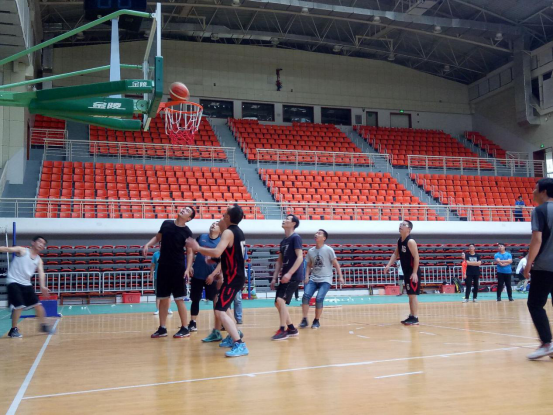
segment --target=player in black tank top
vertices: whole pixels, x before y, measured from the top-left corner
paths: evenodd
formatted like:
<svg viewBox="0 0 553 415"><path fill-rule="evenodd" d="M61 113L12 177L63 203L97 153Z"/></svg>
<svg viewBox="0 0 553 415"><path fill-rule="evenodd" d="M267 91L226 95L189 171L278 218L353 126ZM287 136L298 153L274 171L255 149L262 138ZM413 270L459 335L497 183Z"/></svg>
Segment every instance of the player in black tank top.
<svg viewBox="0 0 553 415"><path fill-rule="evenodd" d="M222 233L220 243L214 248L200 247L197 241L191 238L187 240L186 246L195 252L199 252L206 257L220 258L224 281L215 308L216 315L229 335L219 346L232 348L226 353L226 357L237 357L249 354L248 349L241 339L242 335L237 328L234 319L226 313L237 293L241 292L245 279L244 261L245 243L245 237L238 225L244 216L242 209L237 203L227 209L219 223Z"/></svg>
<svg viewBox="0 0 553 415"><path fill-rule="evenodd" d="M398 240L397 247L385 268L384 273L388 273L391 265L396 263L398 257L399 257L404 276L405 285L409 296L410 314L408 318L402 321L402 324L409 325L419 325L417 312L418 310L418 301L417 297L420 293L420 281L417 274L419 266L419 259L418 248L415 240L410 236L410 232L413 226L410 221L405 220L400 224L399 231L401 236Z"/></svg>

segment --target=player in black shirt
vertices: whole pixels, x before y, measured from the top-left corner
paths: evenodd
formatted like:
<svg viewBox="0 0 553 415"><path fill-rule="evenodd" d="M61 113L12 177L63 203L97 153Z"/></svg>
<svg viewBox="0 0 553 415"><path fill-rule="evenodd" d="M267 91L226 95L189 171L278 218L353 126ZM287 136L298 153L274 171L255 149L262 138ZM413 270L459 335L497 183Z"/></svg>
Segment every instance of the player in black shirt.
<svg viewBox="0 0 553 415"><path fill-rule="evenodd" d="M477 302L477 298L479 283L481 260L480 255L475 252L475 248L474 244L469 244L469 252L462 254L462 257L467 263L465 286L465 298L462 302L467 303L469 300L471 286L473 286L473 302Z"/></svg>
<svg viewBox="0 0 553 415"><path fill-rule="evenodd" d="M194 256L194 252L185 248L187 239L193 235L186 224L195 217L195 209L191 206L181 208L175 220L165 220L162 224L159 231L143 248L143 254L146 258L148 249L161 241L160 256L158 264L157 298L160 299L159 314L160 325L157 331L150 336L154 338L167 337L166 321L172 294L177 307L181 321L181 329L172 337L177 338L189 337L190 333L186 326L187 321L187 312L184 302L186 294L186 280L189 278ZM185 249L187 261L185 270Z"/></svg>
<svg viewBox="0 0 553 415"><path fill-rule="evenodd" d="M419 257L418 248L415 240L410 235L413 225L411 221L405 220L399 226L400 237L397 243L397 247L390 260L385 268L385 274L389 273L389 269L395 262L399 256L404 276L405 285L409 299L410 313L409 317L401 322L404 325L419 325L417 310L418 312L418 299L417 297L420 293L420 281L417 274L419 266Z"/></svg>
<svg viewBox="0 0 553 415"><path fill-rule="evenodd" d="M234 320L226 313L235 297L238 291L242 290L246 279L244 254L245 250L245 238L241 229L237 226L244 217L243 210L237 203L227 208L218 226L222 232L220 241L215 248L201 247L196 240L191 238L187 240L186 246L194 252L198 252L206 257L221 258L221 266L224 280L215 308L215 313L230 336L221 343L220 347L232 347L226 354L227 358L248 355L249 352L245 344L241 339L241 334L237 328Z"/></svg>

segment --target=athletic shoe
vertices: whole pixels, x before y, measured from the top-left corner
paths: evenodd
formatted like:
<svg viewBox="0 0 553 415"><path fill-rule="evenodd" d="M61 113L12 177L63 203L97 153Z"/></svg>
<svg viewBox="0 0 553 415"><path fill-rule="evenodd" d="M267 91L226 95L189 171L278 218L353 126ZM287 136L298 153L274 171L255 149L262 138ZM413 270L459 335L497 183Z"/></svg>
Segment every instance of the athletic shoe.
<svg viewBox="0 0 553 415"><path fill-rule="evenodd" d="M403 324L406 324L406 322L411 320L412 318L413 320L413 316L411 315L409 315L408 318L400 322Z"/></svg>
<svg viewBox="0 0 553 415"><path fill-rule="evenodd" d="M406 321L405 321L404 325L409 325L407 326L415 325L419 325L419 321L417 317L410 317L412 318Z"/></svg>
<svg viewBox="0 0 553 415"><path fill-rule="evenodd" d="M168 314L171 315L173 314L173 312L169 307L168 312Z"/></svg>
<svg viewBox="0 0 553 415"><path fill-rule="evenodd" d="M233 347L234 342L230 335L230 334L225 337L225 338L219 345L219 347L229 347L227 348ZM238 332L241 340L243 337L243 333L239 330Z"/></svg>
<svg viewBox="0 0 553 415"><path fill-rule="evenodd" d="M172 336L174 337L172 338L181 338L188 337L191 335L187 327L181 326L180 330Z"/></svg>
<svg viewBox="0 0 553 415"><path fill-rule="evenodd" d="M320 323L318 319L314 319L312 324L311 327L312 329L316 329L320 328Z"/></svg>
<svg viewBox="0 0 553 415"><path fill-rule="evenodd" d="M291 329L289 328L286 330L288 337L297 337L299 336L299 332L297 328Z"/></svg>
<svg viewBox="0 0 553 415"><path fill-rule="evenodd" d="M55 330L53 328L53 326L50 326L46 324L41 324L40 326L40 330L42 333L49 334L54 334L55 332Z"/></svg>
<svg viewBox="0 0 553 415"><path fill-rule="evenodd" d="M475 303L479 301L477 299L473 299L473 303Z"/></svg>
<svg viewBox="0 0 553 415"><path fill-rule="evenodd" d="M306 328L308 327L308 323L307 318L303 318L299 326L299 328Z"/></svg>
<svg viewBox="0 0 553 415"><path fill-rule="evenodd" d="M249 354L249 351L245 344L246 343L240 342L241 343L236 342L232 345L232 349L225 353L226 358L227 357L234 357L245 356Z"/></svg>
<svg viewBox="0 0 553 415"><path fill-rule="evenodd" d="M167 337L167 329L160 326L156 332L151 335L151 338L154 338Z"/></svg>
<svg viewBox="0 0 553 415"><path fill-rule="evenodd" d="M202 342L213 342L220 341L223 339L219 330L213 329L212 331L206 338L202 339Z"/></svg>
<svg viewBox="0 0 553 415"><path fill-rule="evenodd" d="M510 298L509 301L512 302L515 300L512 298Z"/></svg>
<svg viewBox="0 0 553 415"><path fill-rule="evenodd" d="M17 327L13 327L15 328L11 328L8 334L8 337L13 338L21 338L23 337L21 333L20 334Z"/></svg>
<svg viewBox="0 0 553 415"><path fill-rule="evenodd" d="M464 303L468 303L469 301L469 300L465 298L465 300L464 298L462 302Z"/></svg>
<svg viewBox="0 0 553 415"><path fill-rule="evenodd" d="M188 330L191 332L197 332L197 328L196 323L195 321L190 321L188 326Z"/></svg>
<svg viewBox="0 0 553 415"><path fill-rule="evenodd" d="M535 351L526 357L530 360L534 360L547 356L552 356L553 354L553 347L551 343L547 344L543 344Z"/></svg>
<svg viewBox="0 0 553 415"><path fill-rule="evenodd" d="M241 320L236 320L236 324L241 325L243 324L243 321Z"/></svg>
<svg viewBox="0 0 553 415"><path fill-rule="evenodd" d="M286 340L288 338L288 334L286 330L283 330L279 328L279 330L273 335L271 339L274 341Z"/></svg>
<svg viewBox="0 0 553 415"><path fill-rule="evenodd" d="M502 300L501 299L497 299L497 302L501 302Z"/></svg>
<svg viewBox="0 0 553 415"><path fill-rule="evenodd" d="M159 310L155 309L157 310L152 314L156 315L159 315Z"/></svg>

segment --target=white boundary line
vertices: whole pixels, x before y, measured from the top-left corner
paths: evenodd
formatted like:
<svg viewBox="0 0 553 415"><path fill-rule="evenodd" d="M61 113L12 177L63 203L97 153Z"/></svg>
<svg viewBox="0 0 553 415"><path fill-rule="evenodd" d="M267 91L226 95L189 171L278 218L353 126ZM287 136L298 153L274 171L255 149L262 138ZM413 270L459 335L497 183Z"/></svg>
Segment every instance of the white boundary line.
<svg viewBox="0 0 553 415"><path fill-rule="evenodd" d="M537 341L536 337L520 336L520 335L492 332L477 330L468 329L451 327L435 325L423 323L420 323L420 326L448 329L460 331L464 331L471 332L486 334L498 335L502 336L513 337L528 339L536 340L537 345Z"/></svg>
<svg viewBox="0 0 553 415"><path fill-rule="evenodd" d="M392 377L405 376L419 374L425 373L423 371L419 371L417 372L410 372L398 374L388 375L375 377L375 379L391 378Z"/></svg>
<svg viewBox="0 0 553 415"><path fill-rule="evenodd" d="M283 373L297 372L311 370L331 368L360 366L378 363L397 362L423 359L434 358L440 358L454 356L459 356L472 354L514 350L522 348L517 346L511 347L501 348L444 354L401 358L397 358L380 360L326 365L286 369L230 375L213 377L192 379L155 383L125 386L78 391L34 396L22 398L23 400L40 399L54 397L76 395L92 393L133 389L148 387L199 382L226 379L231 379L243 377L253 377L263 375L269 375Z"/></svg>
<svg viewBox="0 0 553 415"><path fill-rule="evenodd" d="M49 334L28 373L7 412L6 415L14 415L18 408L30 383L37 368L48 345L53 335L54 334ZM59 318L54 325L52 330L55 330L59 322Z"/></svg>

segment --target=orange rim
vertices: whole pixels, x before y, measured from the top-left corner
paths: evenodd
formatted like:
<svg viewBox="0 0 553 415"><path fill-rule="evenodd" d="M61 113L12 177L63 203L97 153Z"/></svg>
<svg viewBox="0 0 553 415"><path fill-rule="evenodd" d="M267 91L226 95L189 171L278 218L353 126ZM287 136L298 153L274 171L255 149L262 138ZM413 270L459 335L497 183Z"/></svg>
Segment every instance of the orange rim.
<svg viewBox="0 0 553 415"><path fill-rule="evenodd" d="M158 108L157 114L164 110L167 110L171 112L179 112L188 114L192 114L197 112L199 111L203 111L203 106L199 104L193 102L187 101L170 101L166 102L161 102ZM172 107L177 106L182 104L185 104L194 106L196 107L196 111L183 111L171 108Z"/></svg>

